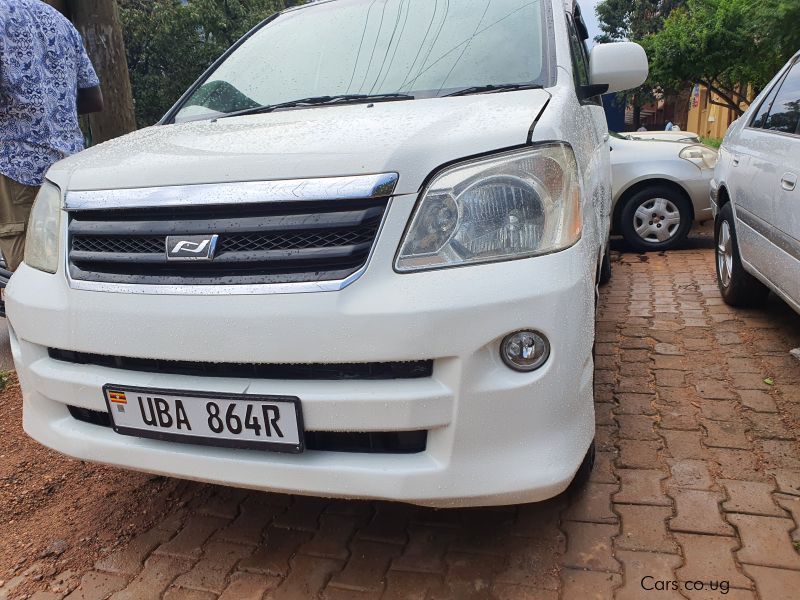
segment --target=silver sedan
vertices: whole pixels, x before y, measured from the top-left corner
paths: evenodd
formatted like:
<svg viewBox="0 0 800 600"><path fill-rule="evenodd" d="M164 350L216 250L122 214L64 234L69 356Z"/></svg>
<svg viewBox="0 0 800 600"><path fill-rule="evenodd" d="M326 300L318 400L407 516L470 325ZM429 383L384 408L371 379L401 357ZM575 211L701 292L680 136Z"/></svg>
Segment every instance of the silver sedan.
<svg viewBox="0 0 800 600"><path fill-rule="evenodd" d="M710 182L718 156L716 151L702 144L646 140L634 140L619 134L612 133L610 142L613 177L613 191L614 209L612 225L615 232L621 234L634 249L645 251L667 250L685 240L694 221L703 221L712 219L709 196Z"/></svg>

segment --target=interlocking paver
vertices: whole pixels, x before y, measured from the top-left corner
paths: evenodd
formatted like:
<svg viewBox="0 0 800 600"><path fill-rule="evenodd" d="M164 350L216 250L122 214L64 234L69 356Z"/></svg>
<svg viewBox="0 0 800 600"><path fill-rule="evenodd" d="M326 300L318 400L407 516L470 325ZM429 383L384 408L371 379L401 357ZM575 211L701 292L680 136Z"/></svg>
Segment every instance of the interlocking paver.
<svg viewBox="0 0 800 600"><path fill-rule="evenodd" d="M565 522L563 528L567 537L567 550L563 560L564 566L580 569L614 572L619 572L620 567L612 552L612 539L619 534L619 525L613 525L575 522Z"/></svg>
<svg viewBox="0 0 800 600"><path fill-rule="evenodd" d="M562 597L566 599L607 600L613 597L613 590L622 584L622 579L619 574L571 569L563 569L561 573L562 589Z"/></svg>
<svg viewBox="0 0 800 600"><path fill-rule="evenodd" d="M600 523L615 523L619 520L611 508L611 497L620 487L615 484L603 484L590 482L578 493L575 500L568 510L563 513L563 518L567 520Z"/></svg>
<svg viewBox="0 0 800 600"><path fill-rule="evenodd" d="M354 591L374 592L382 590L384 585L384 577L392 560L400 553L401 549L397 545L378 542L362 541L355 541L350 546L351 555L343 570L334 575L329 584L331 586Z"/></svg>
<svg viewBox="0 0 800 600"><path fill-rule="evenodd" d="M757 453L750 451L727 448L710 448L709 452L713 462L717 463L719 467L719 473L723 479L737 479L751 481L768 481L770 477L759 457Z"/></svg>
<svg viewBox="0 0 800 600"><path fill-rule="evenodd" d="M109 597L113 593L122 589L127 585L127 578L122 576L103 572L91 571L82 576L79 586L66 597L67 600L103 600Z"/></svg>
<svg viewBox="0 0 800 600"><path fill-rule="evenodd" d="M622 523L621 534L614 540L615 548L625 550L670 553L677 553L677 546L668 534L666 521L672 514L672 508L654 506L617 504L614 509L620 513Z"/></svg>
<svg viewBox="0 0 800 600"><path fill-rule="evenodd" d="M623 564L625 585L617 591L614 597L617 600L641 600L648 597L652 594L657 594L658 599L678 600L683 597L669 586L661 590L656 590L656 581L675 581L675 571L682 563L681 557L673 554L664 554L648 552L617 551L616 556ZM652 590L644 589L652 587Z"/></svg>
<svg viewBox="0 0 800 600"><path fill-rule="evenodd" d="M616 395L618 403L615 410L616 414L651 415L657 414L653 404L656 399L655 395L651 394L633 393L622 393Z"/></svg>
<svg viewBox="0 0 800 600"><path fill-rule="evenodd" d="M676 571L677 578L682 581L707 581L712 578L716 580L728 581L732 587L747 589L752 587L751 581L740 573L735 563L733 553L739 545L739 541L732 537L676 533L675 537L682 549L685 562L683 567Z"/></svg>
<svg viewBox="0 0 800 600"><path fill-rule="evenodd" d="M800 589L800 571L788 570L765 567L752 565L744 565L743 568L746 574L754 580L763 600L796 600L798 592Z"/></svg>
<svg viewBox="0 0 800 600"><path fill-rule="evenodd" d="M273 527L267 529L264 545L258 547L254 553L240 563L240 568L247 571L280 576L285 576L289 569L289 561L301 545L311 539L312 534L310 532Z"/></svg>
<svg viewBox="0 0 800 600"><path fill-rule="evenodd" d="M657 469L661 466L659 459L659 452L662 447L661 441L619 440L620 456L618 462L619 466L626 468Z"/></svg>
<svg viewBox="0 0 800 600"><path fill-rule="evenodd" d="M429 592L442 586L443 580L441 575L426 573L409 572L399 571L388 571L386 578L386 588L381 600L426 600L429 596Z"/></svg>
<svg viewBox="0 0 800 600"><path fill-rule="evenodd" d="M347 547L348 542L355 532L356 524L356 518L347 516L326 514L320 517L319 528L312 539L299 548L299 552L319 557L346 560L349 554Z"/></svg>
<svg viewBox="0 0 800 600"><path fill-rule="evenodd" d="M774 485L770 483L730 480L719 481L724 487L728 495L729 499L723 503L723 509L727 512L780 517L786 516L785 512L777 505L772 495L775 489Z"/></svg>
<svg viewBox="0 0 800 600"><path fill-rule="evenodd" d="M619 469L617 473L621 486L620 491L613 495L614 503L631 504L640 504L660 506L671 506L672 502L662 489L662 481L668 477L668 473L662 470L652 469Z"/></svg>
<svg viewBox="0 0 800 600"><path fill-rule="evenodd" d="M239 561L253 553L253 547L244 545L221 542L209 542L204 548L203 558L197 562L190 571L179 576L174 582L177 586L219 594L225 589L227 581L227 575Z"/></svg>
<svg viewBox="0 0 800 600"><path fill-rule="evenodd" d="M504 567L500 569L495 577L495 581L507 584L514 584L541 589L557 589L558 583L558 575L554 568L550 569L537 568L537 565L552 564L554 556L563 552L563 548L560 537L551 536L542 543L531 544L531 540L524 538L510 538L509 543L509 550ZM574 523L571 525L590 525L581 523Z"/></svg>
<svg viewBox="0 0 800 600"><path fill-rule="evenodd" d="M637 440L660 440L659 436L656 433L654 428L655 422L652 417L641 415L617 415L616 419L620 427L619 436L622 439Z"/></svg>
<svg viewBox="0 0 800 600"><path fill-rule="evenodd" d="M156 547L170 539L170 533L155 527L151 530L141 534L132 540L124 547L101 559L96 563L95 568L99 570L122 575L135 575L140 571L146 558Z"/></svg>
<svg viewBox="0 0 800 600"><path fill-rule="evenodd" d="M189 570L194 562L190 559L165 555L152 555L146 562L144 568L125 588L111 596L111 600L140 600L144 598L158 598L167 589L177 576Z"/></svg>
<svg viewBox="0 0 800 600"><path fill-rule="evenodd" d="M790 532L795 529L795 523L792 519L738 514L729 514L728 518L729 522L736 526L742 541L742 548L737 553L738 560L743 563L780 568L800 569L800 556L791 543Z"/></svg>
<svg viewBox="0 0 800 600"><path fill-rule="evenodd" d="M444 560L444 553L453 536L450 532L430 527L412 526L409 530L409 540L404 549L403 554L392 562L392 569L425 573L442 573L446 571Z"/></svg>
<svg viewBox="0 0 800 600"><path fill-rule="evenodd" d="M171 586L162 596L162 600L216 600L217 594L205 591L185 588L175 586Z"/></svg>
<svg viewBox="0 0 800 600"><path fill-rule="evenodd" d="M706 446L721 448L733 448L737 449L748 450L752 448L752 444L746 435L746 426L741 423L726 421L718 421L704 420L703 425L707 434L704 442Z"/></svg>
<svg viewBox="0 0 800 600"><path fill-rule="evenodd" d="M793 520L797 527L792 531L791 536L793 542L800 543L800 497L779 494L775 494L775 499L781 507L790 513ZM795 546L800 552L800 547Z"/></svg>
<svg viewBox="0 0 800 600"><path fill-rule="evenodd" d="M194 515L186 521L183 527L176 536L155 550L156 554L164 554L184 558L197 558L201 553L202 544L216 531L225 526L229 522L228 518L200 515Z"/></svg>
<svg viewBox="0 0 800 600"><path fill-rule="evenodd" d="M700 431L690 431L668 430L662 429L658 432L664 437L666 444L666 451L672 458L681 459L691 459L706 460L708 456L708 451L701 445L702 436Z"/></svg>
<svg viewBox="0 0 800 600"><path fill-rule="evenodd" d="M734 529L723 520L719 505L723 498L721 493L716 492L671 488L668 493L675 499L677 516L671 519L669 525L671 530L692 533L701 533L717 535L734 535Z"/></svg>
<svg viewBox="0 0 800 600"><path fill-rule="evenodd" d="M219 597L219 600L261 600L266 592L277 587L281 581L279 577L253 573L241 572L237 572L230 577L230 582L223 592Z"/></svg>
<svg viewBox="0 0 800 600"><path fill-rule="evenodd" d="M292 559L289 574L277 588L268 592L265 600L296 600L302 598L315 598L321 592L332 575L340 570L344 565L343 561L302 555L298 555Z"/></svg>

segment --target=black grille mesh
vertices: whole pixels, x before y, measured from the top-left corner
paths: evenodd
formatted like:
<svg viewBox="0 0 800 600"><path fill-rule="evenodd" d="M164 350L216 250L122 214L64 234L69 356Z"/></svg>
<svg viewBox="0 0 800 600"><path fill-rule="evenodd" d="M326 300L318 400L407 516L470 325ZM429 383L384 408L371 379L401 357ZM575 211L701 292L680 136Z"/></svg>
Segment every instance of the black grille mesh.
<svg viewBox="0 0 800 600"><path fill-rule="evenodd" d="M354 230L319 232L306 232L294 234L267 235L263 234L233 235L220 236L217 248L217 253L286 249L322 248L355 245L372 242L377 228L373 226Z"/></svg>
<svg viewBox="0 0 800 600"><path fill-rule="evenodd" d="M120 236L75 236L73 240L73 250L85 252L110 253L152 254L165 252L165 241L164 237Z"/></svg>

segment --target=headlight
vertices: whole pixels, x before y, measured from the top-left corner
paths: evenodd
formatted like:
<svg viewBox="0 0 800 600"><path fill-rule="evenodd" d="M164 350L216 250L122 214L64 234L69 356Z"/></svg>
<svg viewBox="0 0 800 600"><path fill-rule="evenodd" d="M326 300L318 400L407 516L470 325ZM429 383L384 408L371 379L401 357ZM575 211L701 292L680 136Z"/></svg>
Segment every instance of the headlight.
<svg viewBox="0 0 800 600"><path fill-rule="evenodd" d="M701 169L714 169L718 160L718 153L714 149L701 145L693 145L685 148L679 153L679 157L693 163Z"/></svg>
<svg viewBox="0 0 800 600"><path fill-rule="evenodd" d="M569 146L562 144L549 144L464 163L448 168L436 176L423 192L417 204L408 229L400 246L395 267L400 273L531 257L556 252L574 245L580 238L582 231L581 197L574 154Z"/></svg>
<svg viewBox="0 0 800 600"><path fill-rule="evenodd" d="M56 186L46 181L39 192L31 210L26 239L24 261L30 267L50 273L55 273L58 268L58 264L61 224L61 192Z"/></svg>

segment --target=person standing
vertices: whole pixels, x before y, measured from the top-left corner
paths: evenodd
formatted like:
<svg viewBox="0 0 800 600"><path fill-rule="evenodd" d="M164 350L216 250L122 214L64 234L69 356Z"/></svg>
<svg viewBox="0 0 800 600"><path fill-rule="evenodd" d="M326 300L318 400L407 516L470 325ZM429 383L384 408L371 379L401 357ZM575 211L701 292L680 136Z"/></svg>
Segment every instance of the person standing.
<svg viewBox="0 0 800 600"><path fill-rule="evenodd" d="M83 45L81 36L71 23L58 11L40 0L0 0L0 246L10 271L16 270L23 260L25 237L30 210L47 171L52 164L83 149L83 136L78 123L78 115L101 111L104 105L98 78Z"/></svg>

